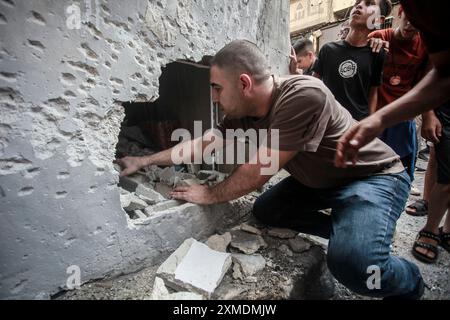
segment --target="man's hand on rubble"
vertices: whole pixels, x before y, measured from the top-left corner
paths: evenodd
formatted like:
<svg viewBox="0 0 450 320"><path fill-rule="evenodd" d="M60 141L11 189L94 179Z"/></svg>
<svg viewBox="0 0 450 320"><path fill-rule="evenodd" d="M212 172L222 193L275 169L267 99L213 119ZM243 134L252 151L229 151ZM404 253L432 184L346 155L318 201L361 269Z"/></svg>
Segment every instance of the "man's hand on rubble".
<svg viewBox="0 0 450 320"><path fill-rule="evenodd" d="M184 186L176 187L170 194L173 199L182 200L192 203L204 205L214 204L215 202L212 191L208 186L198 185L193 185L185 187Z"/></svg>
<svg viewBox="0 0 450 320"><path fill-rule="evenodd" d="M130 175L136 172L146 165L144 161L143 157L132 157L128 156L120 159L117 159L116 162L118 164L122 167L122 172L121 170L120 176L125 176Z"/></svg>

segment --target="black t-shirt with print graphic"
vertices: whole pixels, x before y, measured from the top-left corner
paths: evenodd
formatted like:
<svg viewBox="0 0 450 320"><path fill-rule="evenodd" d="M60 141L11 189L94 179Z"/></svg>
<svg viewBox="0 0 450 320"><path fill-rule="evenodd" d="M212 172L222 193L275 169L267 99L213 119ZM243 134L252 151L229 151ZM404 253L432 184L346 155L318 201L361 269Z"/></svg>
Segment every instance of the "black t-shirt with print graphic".
<svg viewBox="0 0 450 320"><path fill-rule="evenodd" d="M355 47L342 40L343 41L332 42L324 44L320 51L314 67L314 71L319 74L323 81L343 107L347 109L356 120L361 120L369 115L369 108L368 99L370 88L381 84L383 67L386 55L383 50L379 53L373 53L369 46L361 47Z"/></svg>

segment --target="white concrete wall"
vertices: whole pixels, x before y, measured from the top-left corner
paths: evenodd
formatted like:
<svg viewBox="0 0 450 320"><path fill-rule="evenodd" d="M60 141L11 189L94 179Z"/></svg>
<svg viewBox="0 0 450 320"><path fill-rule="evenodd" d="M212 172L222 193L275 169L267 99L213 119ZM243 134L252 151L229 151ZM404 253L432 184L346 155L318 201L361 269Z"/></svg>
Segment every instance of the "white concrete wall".
<svg viewBox="0 0 450 320"><path fill-rule="evenodd" d="M220 215L210 213L207 207L199 217L198 210L187 209L180 214L137 228L131 228L119 203L118 176L112 166L118 134L124 111L119 101L156 100L158 93L158 79L163 65L178 59L200 60L203 55L212 55L231 39L244 38L255 41L268 55L275 73L286 73L289 51L288 0L242 0L227 1L217 0L150 0L81 0L77 1L43 0L0 0L0 272L0 298L47 298L66 286L67 269L71 264L80 266L82 282L122 272L128 272L158 261L193 233L201 237L213 232ZM66 11L74 3L80 4L83 21L80 29L69 30L76 11ZM86 4L90 4L91 14L86 11Z"/></svg>

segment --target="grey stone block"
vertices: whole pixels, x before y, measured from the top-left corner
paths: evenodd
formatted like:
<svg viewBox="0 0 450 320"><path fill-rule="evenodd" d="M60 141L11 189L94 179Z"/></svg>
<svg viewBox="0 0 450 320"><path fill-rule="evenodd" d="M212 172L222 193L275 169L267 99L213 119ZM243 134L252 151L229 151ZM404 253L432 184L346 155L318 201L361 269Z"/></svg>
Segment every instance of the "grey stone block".
<svg viewBox="0 0 450 320"><path fill-rule="evenodd" d="M296 237L299 233L300 232L291 229L281 228L270 228L268 231L268 235L279 238L283 239L287 239Z"/></svg>
<svg viewBox="0 0 450 320"><path fill-rule="evenodd" d="M167 200L163 202L160 202L152 206L148 206L145 210L146 215L150 215L163 211L179 206L185 203L177 200Z"/></svg>
<svg viewBox="0 0 450 320"><path fill-rule="evenodd" d="M209 298L221 281L231 264L231 255L227 253L222 253L211 249L204 244L199 242L192 238L185 241L157 270L157 275L166 281L165 283L176 290L187 290L199 293Z"/></svg>
<svg viewBox="0 0 450 320"><path fill-rule="evenodd" d="M258 251L262 247L266 247L267 245L264 240L261 236L252 234L243 231L237 230L233 230L235 231L231 231L232 239L230 245L235 248L246 254L252 254Z"/></svg>
<svg viewBox="0 0 450 320"><path fill-rule="evenodd" d="M238 254L232 254L232 260L234 263L234 267L239 268L241 273L246 277L254 275L263 270L266 264L265 259L259 254L254 255Z"/></svg>
<svg viewBox="0 0 450 320"><path fill-rule="evenodd" d="M154 283L152 294L149 300L202 300L204 299L202 295L190 292L181 292L169 293L169 291L165 285L164 281L160 278L156 276Z"/></svg>
<svg viewBox="0 0 450 320"><path fill-rule="evenodd" d="M226 234L221 235L217 235L217 234L212 236L206 241L206 245L210 248L214 250L222 252L226 252L226 250L231 241L231 234L228 232L224 233Z"/></svg>
<svg viewBox="0 0 450 320"><path fill-rule="evenodd" d="M145 197L148 201L152 201L154 203L153 204L164 201L165 199L161 194L150 188L146 187L143 185L138 185L135 191L135 193L137 196L141 196Z"/></svg>
<svg viewBox="0 0 450 320"><path fill-rule="evenodd" d="M131 193L130 194L120 195L121 204L124 210L129 211L139 210L144 209L148 206L146 202L139 198L135 195Z"/></svg>
<svg viewBox="0 0 450 320"><path fill-rule="evenodd" d="M296 238L290 239L288 241L289 245L293 252L300 253L309 250L311 245L302 238L298 236Z"/></svg>

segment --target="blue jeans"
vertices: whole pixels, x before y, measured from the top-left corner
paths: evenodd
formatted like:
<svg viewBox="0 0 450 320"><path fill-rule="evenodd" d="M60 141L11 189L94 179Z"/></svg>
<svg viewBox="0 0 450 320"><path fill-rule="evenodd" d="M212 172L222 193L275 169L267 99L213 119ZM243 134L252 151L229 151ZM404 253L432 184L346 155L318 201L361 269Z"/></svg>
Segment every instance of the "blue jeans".
<svg viewBox="0 0 450 320"><path fill-rule="evenodd" d="M253 213L257 219L266 224L277 227L290 228L298 231L323 237L329 239L327 259L328 267L336 279L350 289L359 294L375 297L400 296L414 292L422 280L420 272L416 265L404 259L390 254L390 246L397 221L404 208L410 190L410 179L404 170L398 174L372 176L335 188L315 189L304 186L291 176L286 178L259 197L254 204ZM379 288L367 285L370 276L374 275L373 265L380 271ZM317 210L332 208L331 216L322 213Z"/></svg>

